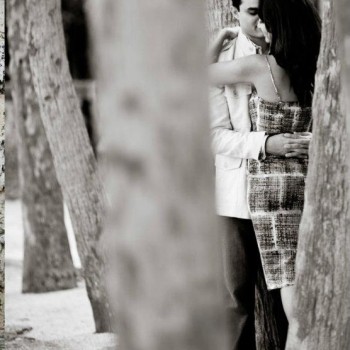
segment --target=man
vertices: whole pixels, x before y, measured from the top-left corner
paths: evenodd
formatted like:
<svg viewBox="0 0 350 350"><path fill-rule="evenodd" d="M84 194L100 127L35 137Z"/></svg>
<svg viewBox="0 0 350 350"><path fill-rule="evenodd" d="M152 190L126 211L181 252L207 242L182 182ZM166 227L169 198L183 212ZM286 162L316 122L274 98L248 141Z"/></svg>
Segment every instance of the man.
<svg viewBox="0 0 350 350"><path fill-rule="evenodd" d="M238 84L219 88L212 88L211 95L211 124L216 171L216 190L217 212L223 222L225 232L224 249L224 268L228 302L230 325L231 349L255 350L255 340L254 315L256 273L261 263L253 227L249 212L247 200L247 182L246 165L248 159L262 159L268 154L299 157L306 157L310 139L298 136L286 134L281 134L268 137L264 132L251 132L251 122L248 109L248 103L253 88L248 84ZM240 23L241 30L237 37L232 42L225 46L219 58L220 61L229 60L254 54L266 54L268 50L263 34L258 28L258 10L259 0L232 0L235 16Z"/></svg>

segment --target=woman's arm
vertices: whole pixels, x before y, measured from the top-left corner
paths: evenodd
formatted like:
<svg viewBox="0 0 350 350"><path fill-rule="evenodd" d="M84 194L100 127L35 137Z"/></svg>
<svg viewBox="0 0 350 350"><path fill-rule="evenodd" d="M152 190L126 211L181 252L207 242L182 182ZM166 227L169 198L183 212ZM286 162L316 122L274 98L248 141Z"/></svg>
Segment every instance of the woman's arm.
<svg viewBox="0 0 350 350"><path fill-rule="evenodd" d="M235 59L231 61L215 63L209 66L209 80L212 85L227 85L237 83L250 83L254 85L257 80L260 76L264 67L262 67L262 55L252 55L241 58Z"/></svg>
<svg viewBox="0 0 350 350"><path fill-rule="evenodd" d="M218 58L223 46L224 41L227 39L229 40L237 37L240 30L240 28L238 27L233 27L231 28L225 28L220 31L217 37L212 44L209 50L209 62L210 64L214 63L218 61Z"/></svg>

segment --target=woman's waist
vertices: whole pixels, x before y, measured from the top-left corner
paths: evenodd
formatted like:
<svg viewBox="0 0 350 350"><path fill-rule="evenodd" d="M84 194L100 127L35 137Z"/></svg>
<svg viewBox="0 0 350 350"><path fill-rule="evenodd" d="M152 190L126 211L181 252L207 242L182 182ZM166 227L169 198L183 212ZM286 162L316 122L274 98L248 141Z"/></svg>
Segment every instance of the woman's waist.
<svg viewBox="0 0 350 350"><path fill-rule="evenodd" d="M276 156L268 155L266 159L262 161L256 160L249 160L247 166L248 170L248 174L258 174L273 175L273 174L280 175L287 174L294 175L299 175L306 176L308 164L308 159L302 158L287 158L283 156Z"/></svg>

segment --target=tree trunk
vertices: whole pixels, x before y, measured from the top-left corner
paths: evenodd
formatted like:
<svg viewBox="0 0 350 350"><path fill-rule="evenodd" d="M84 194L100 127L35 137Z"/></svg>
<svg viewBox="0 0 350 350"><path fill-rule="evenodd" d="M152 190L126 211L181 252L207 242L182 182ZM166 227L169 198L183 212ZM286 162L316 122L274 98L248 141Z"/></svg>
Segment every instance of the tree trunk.
<svg viewBox="0 0 350 350"><path fill-rule="evenodd" d="M233 17L232 6L232 0L206 0L207 10L206 14L207 16L207 23L208 35L210 40L214 38L220 29L226 27L230 27L239 25L238 21Z"/></svg>
<svg viewBox="0 0 350 350"><path fill-rule="evenodd" d="M277 350L283 348L277 326L277 322L274 313L277 309L276 302L277 298L273 298L271 293L268 292L263 273L262 271L258 271L258 280L256 288L256 303L255 307L256 327L257 348L263 350ZM207 0L208 21L209 33L212 39L221 28L228 26L239 25L232 16L231 9L232 4L231 0Z"/></svg>
<svg viewBox="0 0 350 350"><path fill-rule="evenodd" d="M343 87L340 83L340 68L335 31L335 20L332 0L326 0L324 4L323 28L321 48L316 79L315 94L313 104L313 138L311 148L309 169L307 178L306 199L300 230L297 259L296 304L295 314L289 330L287 349L308 350L344 350L350 348L350 334L349 319L350 301L349 297L350 283L350 241L349 237L350 217L349 168L348 150L350 138L346 131L346 112L349 116L349 110L345 110L347 97L342 93Z"/></svg>
<svg viewBox="0 0 350 350"><path fill-rule="evenodd" d="M20 192L18 160L18 156L17 133L15 123L14 107L10 90L9 86L10 84L6 82L6 129L5 129L6 147L6 199L15 200L20 198Z"/></svg>
<svg viewBox="0 0 350 350"><path fill-rule="evenodd" d="M350 8L348 2L345 0L334 0L335 8L336 12L336 16L335 20L337 32L337 38L339 42L339 52L338 56L340 60L341 66L341 80L343 96L343 100L345 103L345 108L344 110L346 118L347 134L350 139L350 99L348 98L350 95L350 63L349 59L350 55L350 24L349 20L350 16Z"/></svg>
<svg viewBox="0 0 350 350"><path fill-rule="evenodd" d="M4 273L5 248L4 223L4 218L5 190L4 181L5 159L4 155L5 135L5 99L3 94L0 94L0 349L4 349L4 341L3 337L4 327L4 290L5 286ZM0 7L4 3L0 0ZM4 44L3 42L0 44ZM1 17L1 10L0 15Z"/></svg>
<svg viewBox="0 0 350 350"><path fill-rule="evenodd" d="M37 293L76 287L76 278L64 221L63 200L60 188L56 178L50 149L40 117L40 113L29 67L28 50L25 39L28 13L23 5L15 1L9 1L8 8L9 31L8 35L11 55L12 56L10 68L12 80L12 93L15 107L14 116L16 120L17 140L20 164L21 194L25 237L23 269L23 278L22 291L30 293Z"/></svg>
<svg viewBox="0 0 350 350"><path fill-rule="evenodd" d="M97 166L77 97L69 71L65 48L60 5L60 0L25 0L24 4L28 10L27 44L29 48L29 62L43 122L52 153L58 180L61 186L64 198L69 210L77 240L78 251L82 262L87 291L92 307L97 332L104 332L110 330L110 312L103 281L104 271L104 261L99 242L103 222L105 201L102 185L97 172Z"/></svg>
<svg viewBox="0 0 350 350"><path fill-rule="evenodd" d="M226 341L223 310L219 283L221 263L214 205L214 189L209 148L210 140L207 114L204 5L201 0L186 2L166 1L108 0L95 2L89 1L97 64L100 110L103 131L101 147L102 156L108 168L107 186L112 204L106 234L113 242L110 280L116 282L111 287L112 299L116 306L120 349L136 350L193 349L225 349Z"/></svg>
<svg viewBox="0 0 350 350"><path fill-rule="evenodd" d="M4 148L5 144L5 99L3 87L4 79L4 75L5 59L4 55L5 49L5 30L4 26L5 20L5 5L4 0L0 0L0 72L0 349L4 349L5 345L3 336L4 332L4 283L5 285L4 276L5 241L4 236L4 218L5 184L4 180L5 162Z"/></svg>

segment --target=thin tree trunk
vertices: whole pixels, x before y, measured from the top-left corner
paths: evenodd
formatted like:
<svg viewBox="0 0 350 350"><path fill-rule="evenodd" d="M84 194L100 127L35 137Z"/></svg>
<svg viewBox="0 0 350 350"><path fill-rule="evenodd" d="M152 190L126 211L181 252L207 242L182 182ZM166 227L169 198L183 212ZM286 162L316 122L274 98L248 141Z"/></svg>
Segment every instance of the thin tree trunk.
<svg viewBox="0 0 350 350"><path fill-rule="evenodd" d="M107 186L112 205L106 234L114 241L111 278L116 283L112 288L112 295L116 308L120 349L136 350L193 349L225 349L226 339L219 283L221 263L213 202L214 196L210 155L205 71L204 5L201 0L178 2L172 0L151 2L140 0L109 0L89 1L99 85L99 100L103 132L101 153L108 166Z"/></svg>
<svg viewBox="0 0 350 350"><path fill-rule="evenodd" d="M350 328L349 324L350 304L349 292L350 288L350 241L349 237L350 217L349 167L348 152L350 139L346 131L345 112L346 103L340 82L340 68L335 30L335 20L332 1L326 0L324 4L323 28L321 48L316 79L315 94L313 104L313 136L307 182L305 207L301 224L297 255L296 304L295 314L289 330L287 349L304 350L341 350L350 349Z"/></svg>
<svg viewBox="0 0 350 350"><path fill-rule="evenodd" d="M4 330L4 283L5 285L4 276L5 241L4 230L4 218L5 186L5 156L4 152L5 140L5 99L3 86L4 80L4 71L5 61L4 57L5 47L5 30L4 26L5 20L5 5L4 0L0 0L0 67L1 65L0 74L0 349L4 349L4 336L3 338Z"/></svg>
<svg viewBox="0 0 350 350"><path fill-rule="evenodd" d="M69 210L77 240L78 251L82 262L87 291L92 307L97 332L105 332L110 330L110 312L107 300L103 278L104 274L104 259L99 242L103 223L105 200L102 185L97 172L97 166L77 97L69 71L64 42L60 4L60 0L26 0L24 2L28 10L28 26L27 44L29 48L29 61L33 79L35 91L38 97L41 115L52 153L58 180L61 186L64 198Z"/></svg>
<svg viewBox="0 0 350 350"><path fill-rule="evenodd" d="M4 153L5 137L5 99L3 94L0 94L0 349L4 349L4 341L3 337L4 327L4 292L5 284L4 275L5 241L4 221L5 187L4 179L5 161ZM0 0L0 6L3 5Z"/></svg>
<svg viewBox="0 0 350 350"><path fill-rule="evenodd" d="M29 67L28 50L25 37L28 15L26 8L19 1L8 1L8 9L9 31L8 35L10 47L11 59L10 71L13 84L12 89L17 134L16 138L19 152L22 208L25 239L24 248L23 276L22 291L30 293L37 293L76 287L76 277L64 222L63 201L61 190L56 177L50 149L40 117L40 112Z"/></svg>
<svg viewBox="0 0 350 350"><path fill-rule="evenodd" d="M5 131L6 145L6 199L14 200L19 199L20 195L20 191L18 162L18 156L17 133L15 125L14 105L13 104L12 97L10 92L9 83L7 83L6 90L6 127Z"/></svg>

